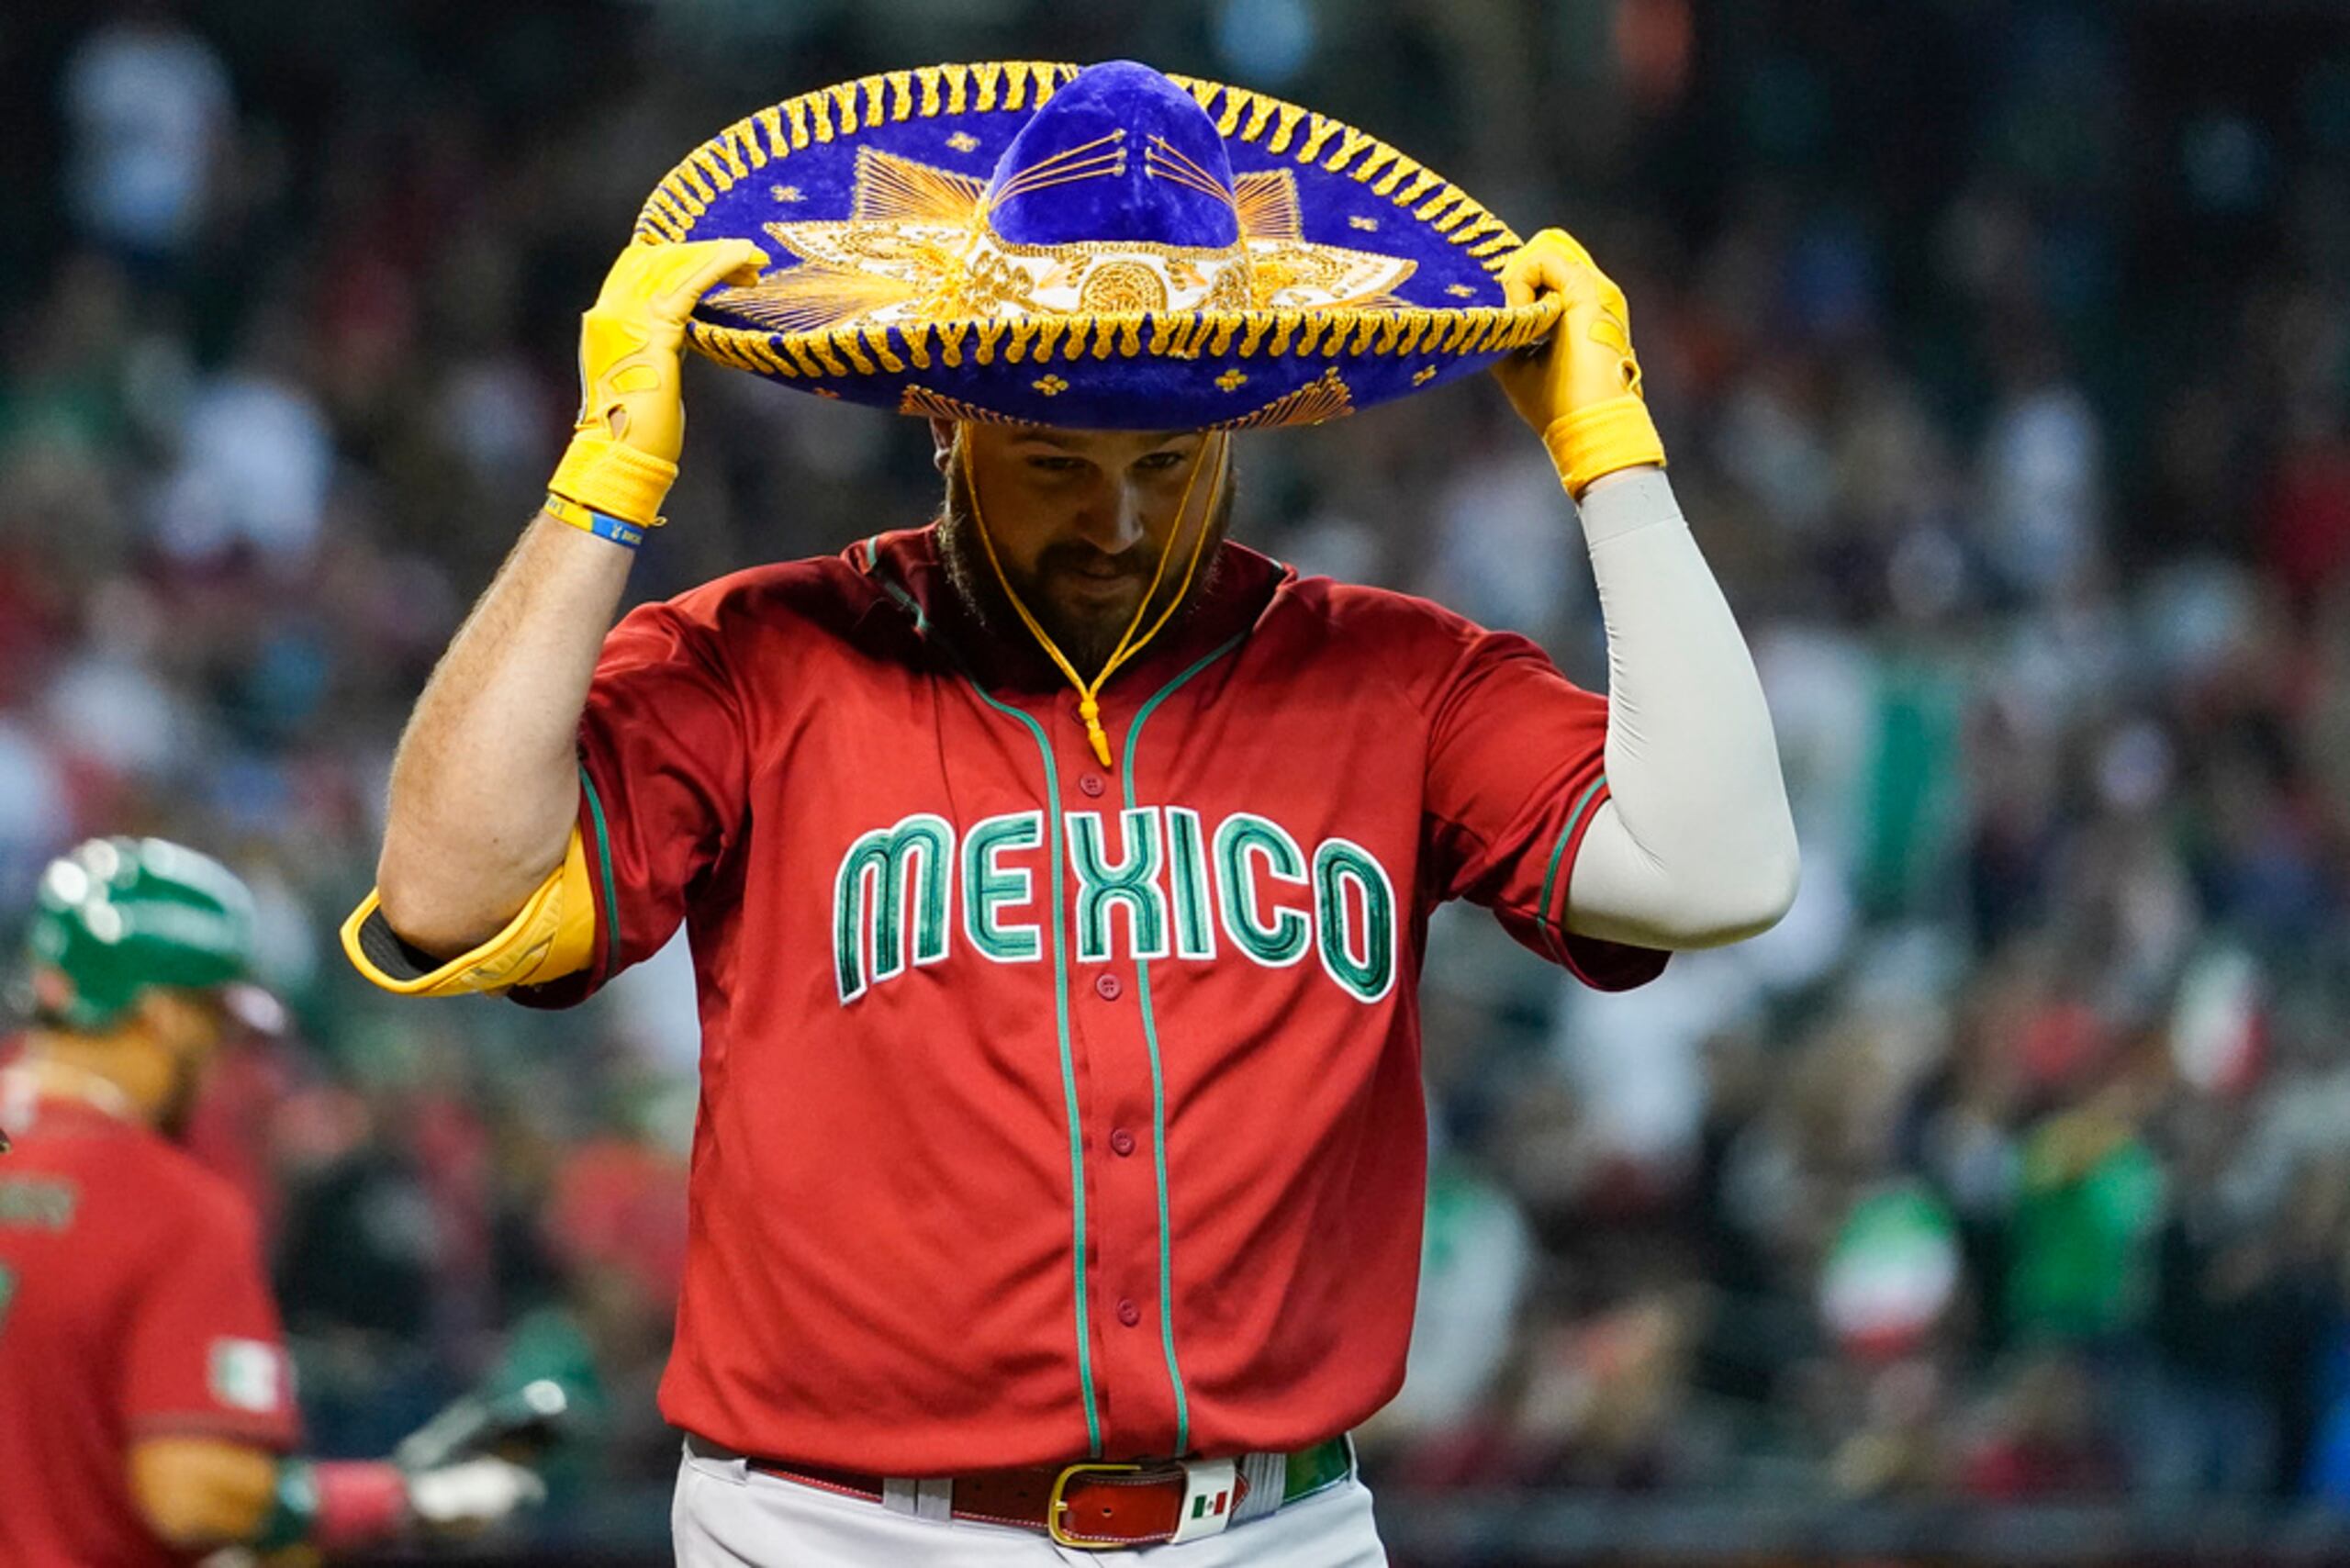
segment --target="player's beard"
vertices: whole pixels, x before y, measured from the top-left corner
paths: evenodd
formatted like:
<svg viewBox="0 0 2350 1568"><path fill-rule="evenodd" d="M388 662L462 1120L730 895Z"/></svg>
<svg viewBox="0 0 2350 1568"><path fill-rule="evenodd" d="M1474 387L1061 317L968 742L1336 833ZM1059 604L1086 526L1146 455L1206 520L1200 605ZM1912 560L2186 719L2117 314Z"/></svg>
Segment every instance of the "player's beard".
<svg viewBox="0 0 2350 1568"><path fill-rule="evenodd" d="M1091 678L1108 661L1136 615L1130 605L1091 610L1059 600L1051 590L1054 577L1073 566L1101 564L1103 553L1074 540L1047 546L1030 573L1003 559L1004 575L1022 601L1080 674ZM960 463L950 465L944 510L939 520L939 548L951 585L992 637L1024 640L1028 635L988 559L974 514L971 493ZM1207 532L1186 593L1184 587L1196 526L1187 524L1169 541L1173 553L1136 633L1146 633L1179 592L1184 597L1160 636L1175 630L1209 592L1215 578L1237 495L1237 469L1227 464L1225 480L1207 518ZM1146 540L1114 558L1139 588L1149 584L1159 565L1158 548Z"/></svg>
<svg viewBox="0 0 2350 1568"><path fill-rule="evenodd" d="M209 1052L174 1051L169 1058L169 1074L163 1095L154 1113L155 1126L166 1138L177 1141L185 1138L204 1088Z"/></svg>

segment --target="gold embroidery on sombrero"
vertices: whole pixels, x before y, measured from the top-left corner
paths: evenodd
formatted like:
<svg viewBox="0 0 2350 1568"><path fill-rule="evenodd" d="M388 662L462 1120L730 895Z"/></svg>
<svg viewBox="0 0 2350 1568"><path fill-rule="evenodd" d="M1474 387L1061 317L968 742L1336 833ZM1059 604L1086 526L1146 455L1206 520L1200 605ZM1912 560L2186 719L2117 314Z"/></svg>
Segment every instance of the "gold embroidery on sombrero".
<svg viewBox="0 0 2350 1568"><path fill-rule="evenodd" d="M1237 207L1235 193L1203 166L1169 142L1165 137L1154 133L1145 150L1145 171L1147 177L1167 181L1198 192L1230 207Z"/></svg>
<svg viewBox="0 0 2350 1568"><path fill-rule="evenodd" d="M1259 172L1228 194L1194 162L1175 153L1163 161L1166 177L1231 201L1244 231L1238 243L1222 248L1182 247L1150 241L1085 241L1037 246L1007 242L985 224L985 190L976 179L877 150L860 149L847 220L767 221L764 231L800 264L772 270L754 285L713 292L711 303L769 330L796 333L850 324L901 324L1003 313L1125 313L1172 309L1231 312L1289 305L1315 308L1402 308L1396 290L1416 269L1413 260L1304 241L1293 175L1287 170ZM992 198L1116 172L1104 161L1123 159L1122 132L1113 132L1014 174Z"/></svg>
<svg viewBox="0 0 2350 1568"><path fill-rule="evenodd" d="M1089 312L1106 313L1157 311L1165 309L1169 302L1168 285L1158 273L1138 261L1111 261L1095 267L1086 277L1079 294L1079 308Z"/></svg>
<svg viewBox="0 0 2350 1568"><path fill-rule="evenodd" d="M995 424L1017 424L1024 421L913 384L908 384L901 393L898 412L904 415L944 419L955 422L977 422Z"/></svg>
<svg viewBox="0 0 2350 1568"><path fill-rule="evenodd" d="M809 106L846 88L863 92L870 101L866 124L879 124L878 106L886 88L891 95L890 119L902 121L917 112L908 84L915 76L922 78L921 118L962 110L968 84L977 83L976 108L1025 109L1032 88L1037 106L1079 69L1065 62L1014 62L926 67L918 72L896 71L798 95L751 117L768 129L768 154L778 159L808 144ZM1222 103L1221 133L1279 155L1289 155L1301 124L1310 132L1294 157L1301 162L1316 162L1332 136L1341 136L1337 163L1354 155L1346 151L1342 123L1250 90L1180 75L1169 76L1209 112ZM1372 154L1354 174L1367 179L1392 158L1392 165L1372 188L1425 221L1445 207L1457 207L1463 220L1472 215L1488 218L1507 240L1480 254L1489 271L1499 272L1504 252L1517 247L1518 238L1460 190L1374 138L1356 132ZM733 177L722 174L715 183L720 194L732 186ZM663 184L663 190L692 162L690 155ZM991 102L999 79L1005 89L999 102ZM737 132L745 122L739 122L711 142ZM950 86L942 99L941 83Z"/></svg>
<svg viewBox="0 0 2350 1568"><path fill-rule="evenodd" d="M1116 129L1092 140L1050 155L1004 179L986 198L990 208L1043 188L1105 177L1122 177L1127 170L1124 129Z"/></svg>
<svg viewBox="0 0 2350 1568"><path fill-rule="evenodd" d="M1030 275L1002 255L981 252L973 256L957 279L952 278L927 300L923 314L947 317L982 317L1011 308L1031 314L1038 308L1033 294Z"/></svg>
<svg viewBox="0 0 2350 1568"><path fill-rule="evenodd" d="M896 121L976 110L1020 111L1040 106L1079 72L1076 65L1030 61L892 71L797 95L737 122L682 159L648 198L636 224L638 238L654 243L689 240L711 204L753 170L810 145L811 108L821 123L811 140L825 140L863 122ZM1497 274L1519 241L1512 230L1460 188L1379 140L1299 106L1246 89L1180 75L1170 77L1210 114L1225 135L1270 154L1344 172ZM1519 347L1547 336L1557 316L1555 305L1475 308L1475 325L1453 319L1467 312L1412 306L1392 297L1350 302L1348 311L1393 308L1399 330L1377 334L1371 352L1409 355L1475 339L1487 348ZM1239 294L1227 272L1212 279L1213 297L1199 307L1214 317L1230 317L1242 357L1285 353L1295 328ZM804 375L822 373L797 330L752 330L698 323L689 337L696 347L715 356L722 342ZM1270 220L1258 196L1295 196L1290 169L1239 174L1233 193L1250 238L1296 238L1296 229ZM1113 321L1103 320L1094 352L1132 357L1203 340L1209 320L1176 335L1156 318L1147 335L1135 319L1118 320L1114 351L1109 347ZM926 369L934 349L930 323L902 320L890 326L891 337L916 369ZM1014 330L1006 357L1022 352L1023 337ZM1455 284L1447 291L1464 300L1477 292Z"/></svg>
<svg viewBox="0 0 2350 1568"><path fill-rule="evenodd" d="M1224 430L1243 430L1302 424L1316 424L1354 412L1351 393L1336 366L1326 369L1320 377L1245 415L1219 422L1210 428Z"/></svg>
<svg viewBox="0 0 2350 1568"><path fill-rule="evenodd" d="M986 193L984 181L868 147L858 149L853 188L852 219L867 222L967 225L977 219Z"/></svg>
<svg viewBox="0 0 2350 1568"><path fill-rule="evenodd" d="M1254 240L1298 242L1304 240L1302 213L1293 172L1279 169L1242 174L1236 179L1235 206L1244 234Z"/></svg>
<svg viewBox="0 0 2350 1568"><path fill-rule="evenodd" d="M816 331L848 318L906 300L916 292L912 285L882 274L808 265L778 272L762 280L756 289L737 291L747 297L726 300L727 308L768 329L788 332Z"/></svg>

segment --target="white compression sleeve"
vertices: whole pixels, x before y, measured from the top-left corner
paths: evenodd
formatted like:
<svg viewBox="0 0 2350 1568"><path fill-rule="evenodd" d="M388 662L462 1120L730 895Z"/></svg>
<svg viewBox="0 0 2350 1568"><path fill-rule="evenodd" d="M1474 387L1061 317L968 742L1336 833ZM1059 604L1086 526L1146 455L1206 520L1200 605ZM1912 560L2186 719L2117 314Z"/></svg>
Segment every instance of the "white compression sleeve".
<svg viewBox="0 0 2350 1568"><path fill-rule="evenodd" d="M1610 704L1605 758L1610 795L1586 832L1572 872L1566 925L1574 933L1655 947L1713 946L1755 935L1776 922L1793 900L1797 874L1796 844L1767 707L1751 655L1662 470L1645 466L1606 476L1586 489L1579 509L1607 635Z"/></svg>

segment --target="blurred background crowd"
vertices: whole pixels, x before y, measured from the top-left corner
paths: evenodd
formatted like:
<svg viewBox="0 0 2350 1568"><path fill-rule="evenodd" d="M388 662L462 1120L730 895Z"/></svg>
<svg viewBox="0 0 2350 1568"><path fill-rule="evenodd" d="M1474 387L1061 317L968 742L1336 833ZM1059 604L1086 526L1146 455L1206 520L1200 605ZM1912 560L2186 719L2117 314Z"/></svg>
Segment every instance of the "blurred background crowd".
<svg viewBox="0 0 2350 1568"><path fill-rule="evenodd" d="M378 998L344 966L332 931L370 881L390 747L431 662L536 502L571 418L576 322L646 191L691 144L755 106L851 74L943 59L1135 57L1291 96L1368 128L1462 183L1518 228L1572 227L1625 286L1677 489L1763 670L1804 842L1805 890L1782 927L1619 998L1583 993L1468 910L1438 920L1424 981L1438 1156L1411 1381L1360 1443L1393 1499L1464 1488L1843 1501L2219 1500L2279 1518L2350 1506L2350 14L2288 0L503 0L9 6L0 37L0 936L18 929L42 860L88 833L161 832L230 859L263 894L270 979L297 1010L298 1038L234 1057L196 1133L266 1214L312 1432L327 1452L377 1452L460 1388L554 1372L588 1392L593 1420L544 1530L658 1542L676 1448L651 1405L682 1247L682 1165L695 1100L690 973L674 951L573 1014ZM1540 639L1585 684L1605 684L1601 625L1568 503L1495 388L1479 383L1243 448L1240 536L1306 569L1409 589ZM929 517L937 487L916 427L693 364L686 473L634 583L643 597Z"/></svg>

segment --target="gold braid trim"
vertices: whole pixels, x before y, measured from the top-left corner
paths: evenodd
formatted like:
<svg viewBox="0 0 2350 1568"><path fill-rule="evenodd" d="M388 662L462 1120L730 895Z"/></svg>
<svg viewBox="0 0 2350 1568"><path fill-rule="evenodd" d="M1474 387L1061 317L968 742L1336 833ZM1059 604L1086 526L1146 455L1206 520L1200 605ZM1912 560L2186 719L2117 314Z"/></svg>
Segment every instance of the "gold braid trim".
<svg viewBox="0 0 2350 1568"><path fill-rule="evenodd" d="M1268 151L1276 154L1286 153L1296 128L1306 113L1301 106L1269 99L1262 100L1274 106L1276 120L1271 137L1264 143ZM1254 141L1257 138L1256 122L1253 118L1242 133L1243 140ZM1262 95L1250 95L1261 98Z"/></svg>
<svg viewBox="0 0 2350 1568"><path fill-rule="evenodd" d="M831 333L810 334L807 345L809 350L822 366L825 373L845 378L849 373L848 367L834 353Z"/></svg>
<svg viewBox="0 0 2350 1568"><path fill-rule="evenodd" d="M724 360L723 349L753 342L794 360L804 375L870 374L881 342L916 369L927 369L933 357L951 368L965 364L1076 362L1113 358L1284 357L1483 353L1524 346L1545 338L1555 323L1558 303L1549 298L1526 307L1476 307L1451 311L1414 308L1106 313L1091 317L969 318L941 322L756 331L690 321L688 339L698 350Z"/></svg>
<svg viewBox="0 0 2350 1568"><path fill-rule="evenodd" d="M982 319L978 325L978 341L974 353L975 362L981 365L991 365L995 361L996 346L1002 338L1009 323L1006 318Z"/></svg>
<svg viewBox="0 0 2350 1568"><path fill-rule="evenodd" d="M798 372L790 361L776 348L772 342L754 336L749 338L742 346L765 367L788 379L796 378Z"/></svg>
<svg viewBox="0 0 2350 1568"><path fill-rule="evenodd" d="M771 341L797 364L801 374L811 377L819 376L823 374L822 367L817 364L799 335L779 335Z"/></svg>
<svg viewBox="0 0 2350 1568"><path fill-rule="evenodd" d="M888 374L902 374L906 368L905 362L892 352L889 344L889 334L886 328L870 327L860 330L859 334L865 348Z"/></svg>

